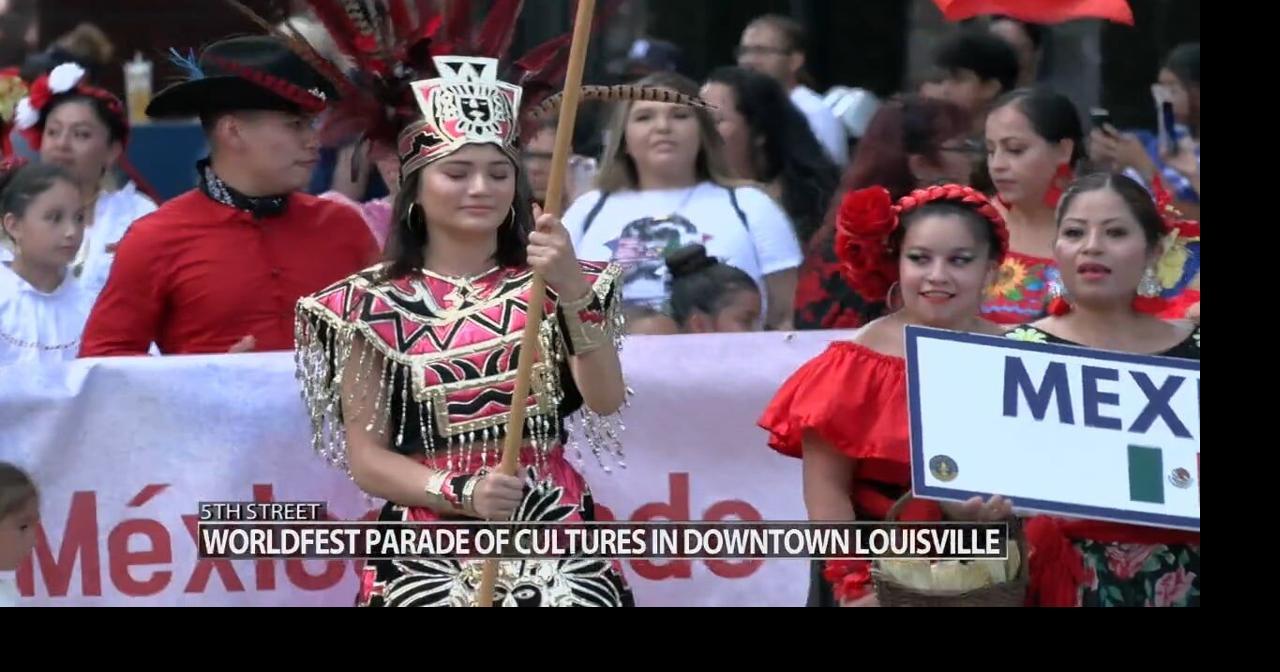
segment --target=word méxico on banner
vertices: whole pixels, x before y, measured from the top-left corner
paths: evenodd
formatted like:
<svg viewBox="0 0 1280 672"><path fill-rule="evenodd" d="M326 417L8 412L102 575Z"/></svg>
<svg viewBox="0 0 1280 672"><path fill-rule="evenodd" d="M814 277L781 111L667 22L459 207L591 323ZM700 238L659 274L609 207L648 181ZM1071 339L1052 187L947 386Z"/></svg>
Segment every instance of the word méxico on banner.
<svg viewBox="0 0 1280 672"><path fill-rule="evenodd" d="M921 559L952 559L1007 558L1009 529L1006 523L705 523L667 522L617 524L585 523L350 523L325 521L304 523L200 522L197 535L201 558L247 558L390 559L445 556L466 559L546 559L574 557L621 559L852 559L902 558Z"/></svg>

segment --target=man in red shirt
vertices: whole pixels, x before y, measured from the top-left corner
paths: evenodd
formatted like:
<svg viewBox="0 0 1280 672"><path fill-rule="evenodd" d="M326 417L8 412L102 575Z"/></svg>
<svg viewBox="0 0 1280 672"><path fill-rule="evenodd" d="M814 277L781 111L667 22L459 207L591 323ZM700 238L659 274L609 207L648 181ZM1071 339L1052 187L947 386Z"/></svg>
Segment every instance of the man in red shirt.
<svg viewBox="0 0 1280 672"><path fill-rule="evenodd" d="M375 241L356 210L297 192L307 184L319 153L314 118L337 94L329 81L275 38L245 37L212 44L196 64L189 59L184 65L191 79L160 92L149 105L147 115L158 118L201 118L211 149L211 157L198 163L199 187L165 203L156 212L135 222L119 245L109 279L88 320L79 356L145 355L153 342L163 354L199 354L293 349L295 301L371 265L378 256Z"/></svg>

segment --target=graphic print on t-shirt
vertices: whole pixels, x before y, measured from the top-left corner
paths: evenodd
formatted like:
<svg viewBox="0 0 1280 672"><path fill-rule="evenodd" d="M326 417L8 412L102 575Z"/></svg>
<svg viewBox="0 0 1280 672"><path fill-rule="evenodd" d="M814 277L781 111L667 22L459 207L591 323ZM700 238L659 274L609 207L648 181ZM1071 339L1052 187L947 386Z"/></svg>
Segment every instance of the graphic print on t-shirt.
<svg viewBox="0 0 1280 672"><path fill-rule="evenodd" d="M695 225L686 217L677 214L662 218L646 217L631 222L624 227L617 238L604 244L612 253L612 261L618 263L623 269L622 279L624 303L628 305L640 304L661 308L667 297L667 270L665 264L666 255L686 245L694 243L706 244L711 236L700 233Z"/></svg>

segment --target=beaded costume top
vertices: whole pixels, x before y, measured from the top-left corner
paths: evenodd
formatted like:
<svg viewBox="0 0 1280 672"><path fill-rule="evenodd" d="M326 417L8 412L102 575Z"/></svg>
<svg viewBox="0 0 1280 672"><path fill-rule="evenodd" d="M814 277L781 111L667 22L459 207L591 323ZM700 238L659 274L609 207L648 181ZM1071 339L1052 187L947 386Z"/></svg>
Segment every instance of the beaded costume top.
<svg viewBox="0 0 1280 672"><path fill-rule="evenodd" d="M299 301L297 308L297 367L312 422L314 447L333 464L348 469L341 391L343 377L352 376L373 396L360 401L372 405L377 430L387 435L390 448L409 455L448 456L449 462L470 463L473 450L504 437L511 410L533 272L528 268L496 268L472 278L450 278L427 272L389 280L382 265L365 270ZM614 418L602 418L585 409L567 365L573 347L565 332L571 323L560 315L556 293L548 288L544 319L526 407L525 437L541 459L569 437L567 417L582 409L582 431L598 457L603 449L619 454ZM617 265L580 261L581 268L593 288L605 331L619 347L622 330ZM483 461L497 463L496 451ZM376 387L361 381L376 380Z"/></svg>

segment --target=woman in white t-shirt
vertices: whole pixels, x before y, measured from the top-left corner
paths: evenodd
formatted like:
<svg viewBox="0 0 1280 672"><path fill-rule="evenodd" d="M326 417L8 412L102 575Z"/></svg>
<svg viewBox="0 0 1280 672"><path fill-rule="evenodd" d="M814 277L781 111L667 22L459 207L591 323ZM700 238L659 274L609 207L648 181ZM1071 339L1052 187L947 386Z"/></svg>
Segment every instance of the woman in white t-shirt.
<svg viewBox="0 0 1280 672"><path fill-rule="evenodd" d="M682 105L643 101L622 104L611 126L596 189L578 198L563 217L581 259L618 262L624 269L622 294L625 304L663 308L670 297L665 255L690 243L703 244L708 254L746 272L760 287L765 299L766 328L789 330L798 267L803 257L788 216L763 190L730 180L721 140L709 111ZM696 98L698 85L678 75L660 72L637 83L642 86L667 88Z"/></svg>

